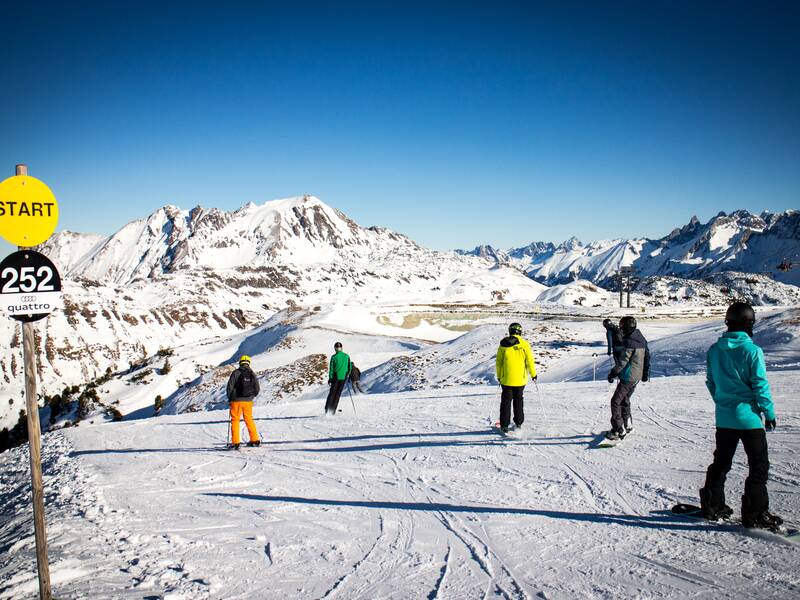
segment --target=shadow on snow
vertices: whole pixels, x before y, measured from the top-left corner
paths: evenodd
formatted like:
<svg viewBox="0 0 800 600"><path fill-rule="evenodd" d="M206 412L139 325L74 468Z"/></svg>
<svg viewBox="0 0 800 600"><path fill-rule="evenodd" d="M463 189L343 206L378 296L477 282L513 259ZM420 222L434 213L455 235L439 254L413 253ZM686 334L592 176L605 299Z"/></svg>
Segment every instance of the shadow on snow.
<svg viewBox="0 0 800 600"><path fill-rule="evenodd" d="M702 523L698 524L688 523L666 511L655 511L647 515L619 515L596 513L587 513L547 510L515 507L502 507L471 505L464 505L436 502L409 502L324 499L274 495L275 496L241 493L208 492L201 495L210 497L229 498L265 502L301 504L315 506L402 510L428 512L437 512L539 516L547 518L603 524L613 524L651 529L661 529L683 531L731 531L723 524Z"/></svg>
<svg viewBox="0 0 800 600"><path fill-rule="evenodd" d="M277 452L323 452L327 453L389 450L400 450L412 448L435 447L480 446L506 445L531 446L584 445L594 435L580 435L546 438L539 440L512 439L498 436L491 431L483 430L457 432L439 432L396 434L364 435L298 440L262 441L262 448L291 444L312 444L338 442L351 442L378 439L416 438L405 442L366 444L362 445L338 446L323 448L296 448L276 449ZM83 450L73 451L70 456L101 454L154 453L218 451L227 449L223 444L201 448L178 447L172 448L130 448ZM488 438L463 441L459 439L433 440L423 438L438 438L442 437L455 438L466 436L487 436L492 436ZM225 424L226 420L219 423Z"/></svg>

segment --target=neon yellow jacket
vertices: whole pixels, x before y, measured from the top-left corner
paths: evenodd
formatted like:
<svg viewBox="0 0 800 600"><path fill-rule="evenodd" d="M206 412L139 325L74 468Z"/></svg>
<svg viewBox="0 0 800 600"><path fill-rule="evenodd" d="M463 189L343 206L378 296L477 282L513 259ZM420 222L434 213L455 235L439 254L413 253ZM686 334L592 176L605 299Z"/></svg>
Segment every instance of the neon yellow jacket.
<svg viewBox="0 0 800 600"><path fill-rule="evenodd" d="M502 385L519 387L527 384L529 372L531 377L537 377L533 353L528 342L517 335L510 335L501 341L496 358L496 375L498 380Z"/></svg>

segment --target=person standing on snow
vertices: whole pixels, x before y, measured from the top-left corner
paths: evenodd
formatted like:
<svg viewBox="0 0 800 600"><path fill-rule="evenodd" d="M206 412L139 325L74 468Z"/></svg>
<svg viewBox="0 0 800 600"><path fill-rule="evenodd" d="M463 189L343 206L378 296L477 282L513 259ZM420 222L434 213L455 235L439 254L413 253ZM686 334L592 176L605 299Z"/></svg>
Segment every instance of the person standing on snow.
<svg viewBox="0 0 800 600"><path fill-rule="evenodd" d="M250 356L242 355L239 360L239 367L230 376L226 390L228 400L230 404L231 438L233 449L240 449L240 417L244 417L249 436L248 446L260 446L260 439L252 415L253 400L260 393L260 387L257 377L250 367Z"/></svg>
<svg viewBox="0 0 800 600"><path fill-rule="evenodd" d="M618 326L614 324L611 320L607 318L602 322L606 330L607 346L607 355L610 356L613 354L615 362L618 355L622 350L623 344L623 336Z"/></svg>
<svg viewBox="0 0 800 600"><path fill-rule="evenodd" d="M514 422L517 428L521 427L524 421L523 400L524 388L528 380L528 373L535 382L537 377L533 353L528 342L522 338L522 326L518 323L512 323L509 327L509 335L501 340L496 357L496 376L501 385L500 427L503 432L508 432L510 423L512 402L513 402Z"/></svg>
<svg viewBox="0 0 800 600"><path fill-rule="evenodd" d="M630 400L639 381L649 381L650 355L647 341L637 327L636 319L630 315L621 319L619 323L619 329L622 335L623 341L619 354L615 355L615 363L608 375L607 379L610 384L618 377L619 382L611 400L611 430L606 433L605 437L610 440L620 440L633 429L632 425Z"/></svg>
<svg viewBox="0 0 800 600"><path fill-rule="evenodd" d="M352 364L351 369L350 376L350 380L353 390L360 393L365 393L363 389L360 384L361 371L357 368L355 364Z"/></svg>
<svg viewBox="0 0 800 600"><path fill-rule="evenodd" d="M728 329L707 352L707 370L706 385L715 403L716 443L712 464L708 467L704 487L699 491L703 515L710 520L729 517L733 511L725 502L724 484L740 439L748 460L749 473L745 483L741 506L742 524L746 527L775 528L783 523L781 518L769 512L769 500L766 486L769 468L768 449L765 430L772 432L776 427L776 417L767 377L763 350L752 341L755 313L751 306L742 302L734 302L727 310L725 320Z"/></svg>
<svg viewBox="0 0 800 600"><path fill-rule="evenodd" d="M332 415L336 413L341 394L348 379L351 371L351 364L350 357L342 351L342 343L336 342L334 346L335 353L331 357L329 367L329 377L328 382L330 389L326 401L325 414Z"/></svg>

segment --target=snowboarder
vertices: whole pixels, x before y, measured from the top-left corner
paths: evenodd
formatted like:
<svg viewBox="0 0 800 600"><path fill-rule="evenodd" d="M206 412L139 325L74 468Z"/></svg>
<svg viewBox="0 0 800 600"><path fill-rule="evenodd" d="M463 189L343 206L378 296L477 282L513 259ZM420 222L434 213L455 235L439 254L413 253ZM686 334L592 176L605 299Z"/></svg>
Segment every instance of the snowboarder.
<svg viewBox="0 0 800 600"><path fill-rule="evenodd" d="M336 342L334 346L335 353L331 357L329 367L329 377L328 382L330 389L326 401L325 410L326 414L332 415L336 413L341 394L348 379L350 374L352 364L348 355L342 351L342 343Z"/></svg>
<svg viewBox="0 0 800 600"><path fill-rule="evenodd" d="M361 371L357 368L355 364L351 364L350 380L353 390L359 393L365 393L363 389L360 384Z"/></svg>
<svg viewBox="0 0 800 600"><path fill-rule="evenodd" d="M257 376L250 367L251 358L245 354L239 358L239 366L230 376L226 390L228 400L230 404L231 435L232 449L240 449L240 417L243 416L249 436L248 446L260 446L261 442L252 416L253 399L260 393L260 387Z"/></svg>
<svg viewBox="0 0 800 600"><path fill-rule="evenodd" d="M606 438L613 441L620 440L633 429L630 400L639 381L649 381L650 355L647 341L637 327L636 319L630 315L621 319L619 323L619 330L622 335L622 347L615 357L614 366L609 373L607 379L610 384L618 377L619 382L611 399L611 430L606 433Z"/></svg>
<svg viewBox="0 0 800 600"><path fill-rule="evenodd" d="M501 385L500 427L503 432L508 432L511 416L511 407L513 401L514 422L517 428L521 427L524 421L523 400L524 388L528 380L528 373L534 381L538 380L533 353L528 342L522 338L522 326L518 323L512 323L509 327L509 335L501 340L496 357L496 376Z"/></svg>
<svg viewBox="0 0 800 600"><path fill-rule="evenodd" d="M614 324L611 320L607 318L602 322L606 330L607 346L607 355L612 357L612 353L615 361L616 361L617 357L622 350L623 344L623 336L618 326Z"/></svg>
<svg viewBox="0 0 800 600"><path fill-rule="evenodd" d="M715 403L716 443L712 464L708 467L704 486L700 491L701 507L704 517L713 520L730 517L732 509L725 504L724 484L740 439L748 459L749 473L746 479L741 507L742 523L745 527L757 527L774 528L783 523L782 519L770 513L767 486L769 464L766 431L773 431L776 426L776 418L767 377L763 350L752 341L755 314L751 305L735 301L727 310L725 320L727 331L708 351L706 385Z"/></svg>

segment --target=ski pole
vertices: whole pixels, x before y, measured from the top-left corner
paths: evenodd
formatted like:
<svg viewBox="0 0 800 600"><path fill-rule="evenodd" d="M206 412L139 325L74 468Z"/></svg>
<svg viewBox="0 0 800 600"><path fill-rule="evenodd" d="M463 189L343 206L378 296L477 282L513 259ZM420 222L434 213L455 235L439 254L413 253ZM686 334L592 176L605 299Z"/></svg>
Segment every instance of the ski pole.
<svg viewBox="0 0 800 600"><path fill-rule="evenodd" d="M534 383L537 391L537 397L540 409L540 413L542 418L542 423L544 427L546 420L546 418L541 397L541 392L536 379L534 379Z"/></svg>
<svg viewBox="0 0 800 600"><path fill-rule="evenodd" d="M357 416L357 414L356 410L351 391L351 387L352 387L350 382L349 379L347 383L348 385L348 392L354 412L354 416L358 417Z"/></svg>
<svg viewBox="0 0 800 600"><path fill-rule="evenodd" d="M593 382L597 381L596 380L596 365L597 353L593 353L592 355L593 361Z"/></svg>

